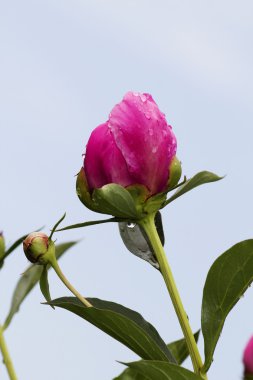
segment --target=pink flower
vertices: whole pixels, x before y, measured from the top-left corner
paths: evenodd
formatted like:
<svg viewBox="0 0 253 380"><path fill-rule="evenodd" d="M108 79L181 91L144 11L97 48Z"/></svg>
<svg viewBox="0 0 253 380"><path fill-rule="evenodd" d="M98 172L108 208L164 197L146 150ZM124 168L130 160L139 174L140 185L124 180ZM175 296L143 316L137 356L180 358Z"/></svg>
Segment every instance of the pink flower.
<svg viewBox="0 0 253 380"><path fill-rule="evenodd" d="M244 370L245 374L252 374L253 376L253 336L252 336L246 346L243 354L243 358Z"/></svg>
<svg viewBox="0 0 253 380"><path fill-rule="evenodd" d="M126 187L130 185L140 184L145 186L152 195L165 191L167 187L169 179L169 167L176 153L177 142L171 127L167 122L164 115L159 109L151 95L138 93L128 92L120 103L115 106L111 112L107 121L96 128L92 133L87 144L84 162L84 169L89 189L90 192L107 184L114 183Z"/></svg>

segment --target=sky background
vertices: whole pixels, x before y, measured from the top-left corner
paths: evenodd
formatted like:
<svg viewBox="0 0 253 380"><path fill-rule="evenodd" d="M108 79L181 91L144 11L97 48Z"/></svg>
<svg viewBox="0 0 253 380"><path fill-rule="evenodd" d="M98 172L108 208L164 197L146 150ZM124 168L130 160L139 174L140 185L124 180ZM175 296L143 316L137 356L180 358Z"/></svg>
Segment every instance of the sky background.
<svg viewBox="0 0 253 380"><path fill-rule="evenodd" d="M252 206L253 120L252 100L253 84L253 1L225 1L117 0L97 1L11 0L0 2L0 155L1 169L0 228L9 244L25 233L44 225L46 233L66 210L67 214L65 225L102 217L84 208L75 194L75 176L82 164L82 154L91 131L106 120L111 109L130 90L151 93L172 126L178 141L178 156L182 162L184 174L189 177L202 170L209 170L227 176L222 181L201 187L182 197L162 211L166 238L166 251L193 329L199 330L202 290L209 267L218 256L236 242L253 237ZM6 333L6 337L19 379L110 380L123 370L123 366L115 361L130 361L138 358L130 350L81 319L64 310L54 310L41 304L43 297L37 287L22 305ZM58 242L80 239L79 244L65 255L60 263L64 272L77 289L85 295L115 301L140 312L149 321L154 324L165 341L169 342L182 336L162 278L153 268L127 251L120 239L117 226L109 224L57 234ZM241 353L253 330L252 309L253 293L252 287L229 315L217 347L208 380L225 379L236 380L242 377ZM0 277L0 321L4 320L8 310L13 289L20 275L28 264L20 247L6 262ZM69 294L54 273L49 273L52 298ZM0 375L2 380L9 379L1 362Z"/></svg>

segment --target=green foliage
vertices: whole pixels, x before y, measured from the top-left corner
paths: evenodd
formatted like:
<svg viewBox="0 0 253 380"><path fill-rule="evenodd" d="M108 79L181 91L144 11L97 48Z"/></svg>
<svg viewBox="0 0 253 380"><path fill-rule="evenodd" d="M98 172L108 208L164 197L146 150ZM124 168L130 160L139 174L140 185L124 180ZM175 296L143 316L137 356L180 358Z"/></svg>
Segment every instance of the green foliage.
<svg viewBox="0 0 253 380"><path fill-rule="evenodd" d="M178 340L171 343L167 345L167 346L175 359L176 359L177 364L181 365L183 361L189 356L189 351L185 340L184 338L179 340ZM135 369L131 368L128 368L123 371L123 373L113 380L144 380L145 378L142 374L138 373ZM199 336L199 331L194 334L194 336L197 343Z"/></svg>
<svg viewBox="0 0 253 380"><path fill-rule="evenodd" d="M43 270L42 266L34 265L30 265L27 269L22 275L19 280L14 291L9 312L4 324L5 330L9 325L13 317L19 310L20 306L26 297L39 281ZM69 249L77 243L73 241L74 242L67 242L62 244L56 245L56 254L57 260Z"/></svg>
<svg viewBox="0 0 253 380"><path fill-rule="evenodd" d="M72 229L81 228L94 225L107 223L114 222L118 222L122 220L119 218L112 217L112 218L105 219L101 220L91 221L75 224L64 227L60 229L57 229L56 232L61 231L68 230Z"/></svg>
<svg viewBox="0 0 253 380"><path fill-rule="evenodd" d="M175 359L160 336L155 328L149 323L138 313L130 309L118 304L93 298L86 299L94 306L86 308L76 297L63 297L50 302L49 304L58 307L63 308L74 313L97 327L128 347L143 359L168 361L175 363Z"/></svg>
<svg viewBox="0 0 253 380"><path fill-rule="evenodd" d="M205 363L204 367L207 371L212 362L213 354L226 318L229 312L242 296L253 280L253 240L246 240L235 245L222 254L212 265L208 273L203 292L202 311L202 329L205 345Z"/></svg>
<svg viewBox="0 0 253 380"><path fill-rule="evenodd" d="M121 377L114 379L121 380L134 380L132 379L139 380L203 380L201 377L186 369L175 364L166 362L151 360L142 360L144 361L139 361L125 364L133 369L143 377L130 377L131 373L126 374L126 377Z"/></svg>
<svg viewBox="0 0 253 380"><path fill-rule="evenodd" d="M127 368L117 377L112 380L145 380L147 379L144 375L139 372L135 371L137 370L132 368Z"/></svg>
<svg viewBox="0 0 253 380"><path fill-rule="evenodd" d="M201 185L208 183L214 182L222 179L224 177L220 177L213 173L206 171L202 171L193 176L192 178L188 180L181 186L178 189L164 204L163 207L164 207L176 199L195 188Z"/></svg>
<svg viewBox="0 0 253 380"><path fill-rule="evenodd" d="M48 277L48 273L47 268L48 267L44 266L41 274L40 281L40 287L41 291L45 298L47 302L50 302L51 300L50 292L49 288ZM52 307L54 308L53 305Z"/></svg>

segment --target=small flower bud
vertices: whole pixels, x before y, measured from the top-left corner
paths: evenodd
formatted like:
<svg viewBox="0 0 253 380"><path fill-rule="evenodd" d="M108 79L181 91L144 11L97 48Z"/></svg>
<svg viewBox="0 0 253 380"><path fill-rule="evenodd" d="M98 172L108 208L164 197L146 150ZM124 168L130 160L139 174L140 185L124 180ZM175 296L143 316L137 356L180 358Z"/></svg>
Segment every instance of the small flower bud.
<svg viewBox="0 0 253 380"><path fill-rule="evenodd" d="M50 259L54 257L55 253L55 246L53 241L49 239L47 235L41 232L34 232L30 234L29 234L23 242L23 249L25 254L27 258L30 262L42 265L45 265L50 262Z"/></svg>
<svg viewBox="0 0 253 380"><path fill-rule="evenodd" d="M253 335L248 342L244 350L243 357L244 370L245 378L246 379L253 377Z"/></svg>
<svg viewBox="0 0 253 380"><path fill-rule="evenodd" d="M3 235L2 231L1 233L0 231L0 259L4 256L5 248L5 241Z"/></svg>

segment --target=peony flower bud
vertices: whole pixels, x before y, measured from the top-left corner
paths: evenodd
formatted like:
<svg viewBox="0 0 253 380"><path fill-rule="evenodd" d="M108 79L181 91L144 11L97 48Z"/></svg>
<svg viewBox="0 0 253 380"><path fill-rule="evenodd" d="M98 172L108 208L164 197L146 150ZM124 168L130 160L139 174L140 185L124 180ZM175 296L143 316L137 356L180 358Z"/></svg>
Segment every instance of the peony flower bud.
<svg viewBox="0 0 253 380"><path fill-rule="evenodd" d="M253 335L248 342L245 348L243 355L243 361L244 367L245 379L248 379L253 378Z"/></svg>
<svg viewBox="0 0 253 380"><path fill-rule="evenodd" d="M171 127L167 122L164 115L159 109L151 95L138 93L128 92L120 103L115 106L111 112L107 121L96 128L92 133L87 144L83 167L79 174L77 182L77 192L80 199L86 206L95 211L114 215L127 217L122 210L112 210L113 198L115 204L124 198L122 205L128 202L128 208L132 210L129 214L133 214L132 206L126 199L128 195L122 189L126 189L133 199L136 215L131 217L140 217L140 203L144 204L146 200L158 194L166 192L170 186L170 168L175 157L177 144ZM97 189L103 189L107 191L106 198L107 207L105 207L104 192L94 193ZM113 187L109 184L118 185Z"/></svg>
<svg viewBox="0 0 253 380"><path fill-rule="evenodd" d="M23 242L23 249L25 254L27 258L30 262L38 264L45 265L50 262L50 258L55 255L55 246L53 241L49 239L47 235L41 232L34 232L30 234L29 234Z"/></svg>
<svg viewBox="0 0 253 380"><path fill-rule="evenodd" d="M0 259L3 258L5 251L5 242L4 237L2 232L0 232Z"/></svg>

